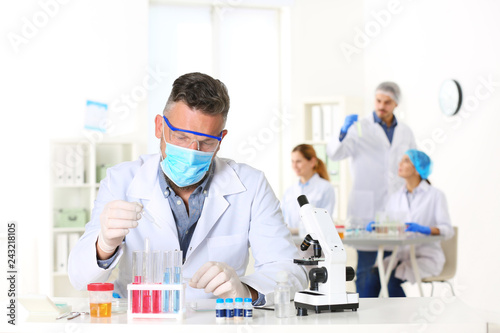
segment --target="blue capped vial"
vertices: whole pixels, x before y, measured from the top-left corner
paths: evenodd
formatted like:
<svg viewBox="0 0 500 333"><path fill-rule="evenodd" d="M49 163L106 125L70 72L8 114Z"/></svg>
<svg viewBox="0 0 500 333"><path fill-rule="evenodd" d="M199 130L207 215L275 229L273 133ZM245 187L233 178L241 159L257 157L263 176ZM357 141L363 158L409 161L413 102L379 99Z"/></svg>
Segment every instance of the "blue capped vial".
<svg viewBox="0 0 500 333"><path fill-rule="evenodd" d="M252 299L250 298L245 298L244 301L244 318L247 319L252 319L253 315L253 310Z"/></svg>
<svg viewBox="0 0 500 333"><path fill-rule="evenodd" d="M243 319L243 298L235 298L234 313L234 319Z"/></svg>
<svg viewBox="0 0 500 333"><path fill-rule="evenodd" d="M233 299L231 298L226 298L225 302L226 304L226 319L233 319L234 317L234 310Z"/></svg>
<svg viewBox="0 0 500 333"><path fill-rule="evenodd" d="M216 300L216 305L215 309L216 313L216 319L225 319L226 315L226 311L224 301L224 299L220 298Z"/></svg>

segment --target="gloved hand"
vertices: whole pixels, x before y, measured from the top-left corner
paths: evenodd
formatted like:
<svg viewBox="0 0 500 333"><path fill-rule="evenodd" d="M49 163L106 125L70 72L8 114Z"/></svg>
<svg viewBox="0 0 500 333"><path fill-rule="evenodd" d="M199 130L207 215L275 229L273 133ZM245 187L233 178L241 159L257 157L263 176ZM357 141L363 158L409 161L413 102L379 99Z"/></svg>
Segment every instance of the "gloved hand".
<svg viewBox="0 0 500 333"><path fill-rule="evenodd" d="M344 124L341 128L341 133L347 133L348 130L351 125L358 120L358 116L357 114L354 114L346 116Z"/></svg>
<svg viewBox="0 0 500 333"><path fill-rule="evenodd" d="M129 228L135 228L138 224L137 220L141 218L140 211L141 213L143 207L140 203L134 202L129 202L121 200L117 200L106 203L100 217L101 230L99 235L97 244L102 251L106 253L113 253L118 246L120 245L124 238L129 232Z"/></svg>
<svg viewBox="0 0 500 333"><path fill-rule="evenodd" d="M204 289L206 293L211 293L220 298L233 298L240 297L242 298L251 297L251 293L247 286L241 282L234 269L228 265L222 262L207 262L194 274L189 283L191 287L199 289Z"/></svg>
<svg viewBox="0 0 500 333"><path fill-rule="evenodd" d="M376 222L372 221L368 223L366 227L366 231L372 232L374 230L374 226L373 226L375 223Z"/></svg>
<svg viewBox="0 0 500 333"><path fill-rule="evenodd" d="M419 224L412 222L409 222L405 223L407 226L406 231L413 232L418 232L423 234L430 235L431 233L431 228L426 226L423 226Z"/></svg>

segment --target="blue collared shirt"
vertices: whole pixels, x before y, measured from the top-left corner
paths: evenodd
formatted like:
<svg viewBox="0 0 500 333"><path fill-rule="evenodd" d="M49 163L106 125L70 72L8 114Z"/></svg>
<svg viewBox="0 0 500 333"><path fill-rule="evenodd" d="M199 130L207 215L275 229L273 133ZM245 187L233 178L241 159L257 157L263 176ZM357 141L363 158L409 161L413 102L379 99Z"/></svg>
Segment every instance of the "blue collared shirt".
<svg viewBox="0 0 500 333"><path fill-rule="evenodd" d="M158 169L159 184L164 197L168 199L176 225L178 233L178 237L181 249L183 252L183 260L185 260L186 255L190 242L203 208L205 199L208 195L209 186L214 173L215 161L213 161L208 172L208 175L205 179L193 192L188 199L189 209L189 214L181 197L177 195L167 182L167 180L160 166Z"/></svg>
<svg viewBox="0 0 500 333"><path fill-rule="evenodd" d="M390 143L392 144L393 134L394 136L394 130L397 125L397 120L394 114L393 117L391 125L389 126L384 122L377 116L375 111L373 112L374 122L375 122L379 124L383 129Z"/></svg>

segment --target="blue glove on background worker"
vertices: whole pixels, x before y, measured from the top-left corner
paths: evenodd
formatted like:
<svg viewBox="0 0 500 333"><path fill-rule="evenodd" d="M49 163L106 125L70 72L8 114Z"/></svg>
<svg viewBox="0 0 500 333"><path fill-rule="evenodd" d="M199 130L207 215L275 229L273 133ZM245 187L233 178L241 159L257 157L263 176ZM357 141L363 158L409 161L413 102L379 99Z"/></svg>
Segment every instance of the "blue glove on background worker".
<svg viewBox="0 0 500 333"><path fill-rule="evenodd" d="M423 226L419 224L412 222L409 222L405 223L407 226L406 231L413 232L418 232L423 234L430 235L431 233L431 228L426 226Z"/></svg>
<svg viewBox="0 0 500 333"><path fill-rule="evenodd" d="M371 223L370 221L366 227L366 231L370 232L374 230L374 226L372 226L376 223L373 221L371 221Z"/></svg>
<svg viewBox="0 0 500 333"><path fill-rule="evenodd" d="M343 134L347 133L348 130L351 125L358 120L358 116L357 114L354 114L346 116L344 124L341 128L341 134Z"/></svg>

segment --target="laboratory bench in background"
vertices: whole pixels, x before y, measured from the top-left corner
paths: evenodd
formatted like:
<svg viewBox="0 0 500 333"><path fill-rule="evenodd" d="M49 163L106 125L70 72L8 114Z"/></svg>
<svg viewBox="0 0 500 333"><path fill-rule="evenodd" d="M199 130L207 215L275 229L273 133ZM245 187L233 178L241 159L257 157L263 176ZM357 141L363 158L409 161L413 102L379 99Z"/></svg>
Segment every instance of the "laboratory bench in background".
<svg viewBox="0 0 500 333"><path fill-rule="evenodd" d="M419 268L417 262L415 246L421 244L437 242L444 240L444 236L438 236L434 235L430 236L413 233L405 233L402 235L389 236L381 237L375 234L368 233L361 236L353 237L346 237L342 240L344 245L354 246L374 246L378 247L376 260L378 267L379 275L381 283L381 288L380 297L388 297L388 284L391 273L395 266L399 248L408 245L410 246L410 253L411 263L415 280L419 290L420 296L423 296L423 292L421 284L421 280ZM386 269L383 269L384 265L384 252L388 247L391 252L389 263Z"/></svg>
<svg viewBox="0 0 500 333"><path fill-rule="evenodd" d="M311 312L306 317L297 317L293 312L290 318L275 318L273 311L254 309L253 320L226 320L221 323L216 321L215 310L209 310L210 306L197 306L197 302L188 302L184 320L168 319L127 319L126 306L119 311L113 310L111 318L92 318L87 315L78 317L72 320L55 320L56 315L37 316L26 312L20 315L17 326L8 328L15 332L48 332L52 333L63 332L77 333L122 332L201 332L205 333L214 332L304 332L310 330L312 325L317 325L318 332L445 332L487 332L486 320L458 298L450 296L446 298L441 297L391 298L360 298L360 306L357 312L350 311L318 314ZM57 298L57 303L64 302L72 306L72 311L89 311L88 298Z"/></svg>

